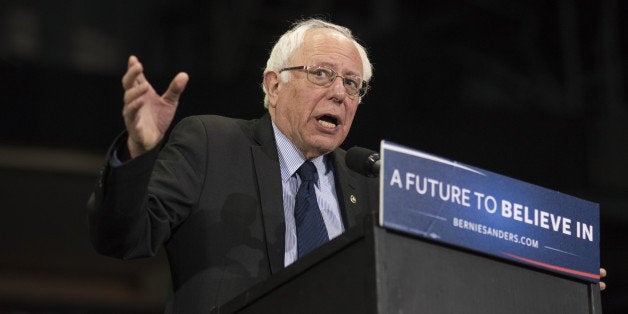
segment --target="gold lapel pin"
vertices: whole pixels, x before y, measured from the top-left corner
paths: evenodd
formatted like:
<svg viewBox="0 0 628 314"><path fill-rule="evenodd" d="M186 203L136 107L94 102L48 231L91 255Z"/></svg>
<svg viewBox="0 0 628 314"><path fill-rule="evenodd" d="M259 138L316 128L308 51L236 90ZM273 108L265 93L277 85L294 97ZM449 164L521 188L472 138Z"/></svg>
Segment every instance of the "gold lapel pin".
<svg viewBox="0 0 628 314"><path fill-rule="evenodd" d="M356 204L357 203L357 199L354 195L350 195L350 200L352 204Z"/></svg>

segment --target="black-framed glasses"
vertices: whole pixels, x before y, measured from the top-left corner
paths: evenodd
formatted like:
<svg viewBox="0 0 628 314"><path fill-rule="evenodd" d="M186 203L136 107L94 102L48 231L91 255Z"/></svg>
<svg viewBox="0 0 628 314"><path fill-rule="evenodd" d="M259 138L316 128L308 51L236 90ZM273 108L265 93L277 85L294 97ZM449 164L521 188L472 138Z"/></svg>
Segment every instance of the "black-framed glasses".
<svg viewBox="0 0 628 314"><path fill-rule="evenodd" d="M317 85L326 87L331 85L338 76L343 80L343 84L348 95L358 95L359 97L363 97L369 89L369 84L357 75L350 75L342 76L332 69L324 66L295 66L281 69L278 73L291 70L305 70L307 73L307 80Z"/></svg>

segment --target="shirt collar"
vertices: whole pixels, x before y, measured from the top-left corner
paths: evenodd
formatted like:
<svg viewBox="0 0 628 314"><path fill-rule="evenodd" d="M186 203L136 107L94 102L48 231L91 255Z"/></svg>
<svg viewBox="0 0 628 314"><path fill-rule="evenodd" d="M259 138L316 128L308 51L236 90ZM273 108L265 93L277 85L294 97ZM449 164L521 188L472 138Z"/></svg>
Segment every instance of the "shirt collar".
<svg viewBox="0 0 628 314"><path fill-rule="evenodd" d="M293 176L301 165L307 160L301 151L279 130L272 120L272 125L277 145L282 181L285 182ZM313 159L311 161L316 167L319 174L326 174L332 169L329 165L328 158L325 156L320 156Z"/></svg>

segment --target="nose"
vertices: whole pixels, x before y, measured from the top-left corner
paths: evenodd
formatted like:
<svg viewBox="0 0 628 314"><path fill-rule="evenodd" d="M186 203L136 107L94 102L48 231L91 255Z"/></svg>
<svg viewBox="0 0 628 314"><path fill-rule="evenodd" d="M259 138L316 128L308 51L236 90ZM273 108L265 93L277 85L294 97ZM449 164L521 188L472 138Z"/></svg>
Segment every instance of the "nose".
<svg viewBox="0 0 628 314"><path fill-rule="evenodd" d="M344 85L344 80L341 76L336 76L336 77L329 87L331 91L332 95L331 95L330 99L334 100L337 103L342 103L347 96L346 89Z"/></svg>

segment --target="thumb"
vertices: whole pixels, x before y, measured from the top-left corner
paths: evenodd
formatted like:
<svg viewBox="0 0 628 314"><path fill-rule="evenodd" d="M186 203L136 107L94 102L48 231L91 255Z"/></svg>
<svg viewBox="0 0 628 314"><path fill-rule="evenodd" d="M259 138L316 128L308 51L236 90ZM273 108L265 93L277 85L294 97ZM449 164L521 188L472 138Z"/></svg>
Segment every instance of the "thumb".
<svg viewBox="0 0 628 314"><path fill-rule="evenodd" d="M187 84L189 80L188 74L184 72L180 72L174 77L165 93L161 96L164 100L170 103L175 104L177 103Z"/></svg>

